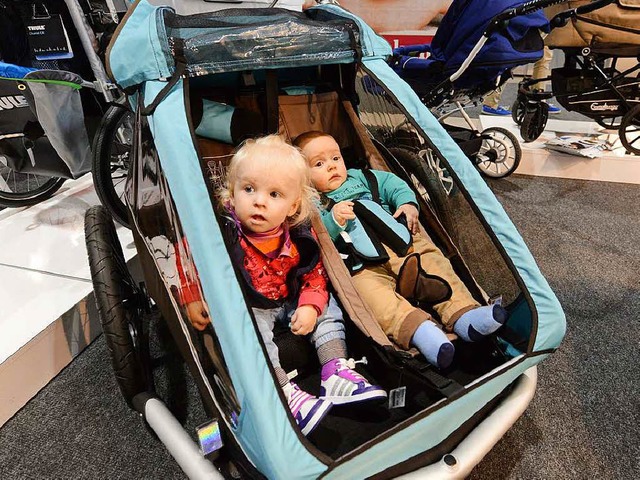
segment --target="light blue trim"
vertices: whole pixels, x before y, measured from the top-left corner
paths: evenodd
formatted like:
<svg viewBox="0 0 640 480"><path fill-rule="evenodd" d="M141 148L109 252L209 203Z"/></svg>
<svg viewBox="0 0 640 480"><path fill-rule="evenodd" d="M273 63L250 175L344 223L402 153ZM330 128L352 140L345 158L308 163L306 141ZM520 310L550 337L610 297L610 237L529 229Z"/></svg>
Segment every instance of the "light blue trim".
<svg viewBox="0 0 640 480"><path fill-rule="evenodd" d="M416 421L407 420L405 428L381 442L363 450L361 454L340 465L327 474L323 479L359 479L366 478L411 458L432 448L443 442L447 437L482 408L500 392L526 370L544 359L547 355L542 355L537 357L527 358L523 362L499 375L488 382L474 389L446 406L431 413L426 417Z"/></svg>
<svg viewBox="0 0 640 480"><path fill-rule="evenodd" d="M188 125L184 101L183 82L180 81L158 106L150 122L156 148L199 274L205 298L208 302L216 332L242 409L236 434L238 441L259 470L270 478L287 478L306 479L317 478L327 467L315 458L302 444L290 423L271 376L254 327L224 243L203 178ZM145 104L149 104L167 83L149 80L145 85Z"/></svg>
<svg viewBox="0 0 640 480"><path fill-rule="evenodd" d="M169 77L174 67L173 61L169 64L159 39L163 36L158 30L158 24L165 10L174 11L168 7L154 7L146 0L141 0L135 5L134 9L119 32L116 40L113 45L109 55L109 67L117 83L124 88L139 84L148 79L160 79Z"/></svg>
<svg viewBox="0 0 640 480"><path fill-rule="evenodd" d="M420 101L416 93L381 59L364 59L364 65L387 89L393 93L422 130L444 157L473 199L480 212L514 264L533 300L538 316L538 325L534 351L558 348L566 329L566 321L560 303L539 270L524 241L498 201L472 164L431 113Z"/></svg>
<svg viewBox="0 0 640 480"><path fill-rule="evenodd" d="M230 144L232 143L231 122L235 108L231 106L217 102L203 99L203 110L202 119L194 132L198 135Z"/></svg>

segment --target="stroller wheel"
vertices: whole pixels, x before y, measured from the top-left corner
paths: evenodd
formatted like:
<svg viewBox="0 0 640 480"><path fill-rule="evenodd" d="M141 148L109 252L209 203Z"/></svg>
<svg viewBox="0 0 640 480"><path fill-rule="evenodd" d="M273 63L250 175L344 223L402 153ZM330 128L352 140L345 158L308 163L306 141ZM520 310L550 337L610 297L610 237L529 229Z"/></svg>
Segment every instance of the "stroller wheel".
<svg viewBox="0 0 640 480"><path fill-rule="evenodd" d="M606 129L617 130L621 127L621 121L622 117L597 117L593 119L598 125Z"/></svg>
<svg viewBox="0 0 640 480"><path fill-rule="evenodd" d="M117 383L125 400L131 407L133 398L136 394L149 390L151 385L149 371L146 367L150 363L143 360L148 353L146 339L142 327L142 319L144 311L144 294L135 282L128 271L120 243L116 233L112 218L103 206L94 206L85 213L85 238L98 313L112 361Z"/></svg>
<svg viewBox="0 0 640 480"><path fill-rule="evenodd" d="M636 155L640 155L640 104L632 108L623 118L619 130L619 134L621 142L628 152Z"/></svg>
<svg viewBox="0 0 640 480"><path fill-rule="evenodd" d="M506 177L515 171L519 165L522 155L522 151L517 139L513 134L504 128L496 127L492 127L484 130L481 134L483 139L482 144L475 158L475 162L476 166L480 172L487 177L498 178Z"/></svg>
<svg viewBox="0 0 640 480"><path fill-rule="evenodd" d="M544 102L536 102L527 104L522 123L520 126L520 134L525 142L531 142L537 139L542 133L546 127L548 116L549 105Z"/></svg>
<svg viewBox="0 0 640 480"><path fill-rule="evenodd" d="M512 118L515 123L520 126L522 124L526 110L527 102L526 98L522 97L523 96L518 95L512 106L511 110L512 114Z"/></svg>

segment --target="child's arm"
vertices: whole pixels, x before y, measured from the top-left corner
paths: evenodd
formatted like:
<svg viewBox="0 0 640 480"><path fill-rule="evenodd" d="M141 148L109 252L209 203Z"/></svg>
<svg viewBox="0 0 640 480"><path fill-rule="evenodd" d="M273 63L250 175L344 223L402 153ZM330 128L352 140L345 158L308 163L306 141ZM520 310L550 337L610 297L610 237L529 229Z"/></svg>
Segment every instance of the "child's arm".
<svg viewBox="0 0 640 480"><path fill-rule="evenodd" d="M196 301L186 304L186 308L187 316L189 320L192 325L196 330L203 331L210 322L208 308L205 302L201 301Z"/></svg>
<svg viewBox="0 0 640 480"><path fill-rule="evenodd" d="M355 215L353 211L353 202L349 201L337 202L331 209L321 209L321 218L332 240L336 240L341 232L345 230L348 224L348 221L354 219Z"/></svg>
<svg viewBox="0 0 640 480"><path fill-rule="evenodd" d="M378 170L372 170L378 181L378 187L381 201L388 204L392 210L406 204L413 204L417 207L418 203L415 194L406 182L396 175L392 173Z"/></svg>
<svg viewBox="0 0 640 480"><path fill-rule="evenodd" d="M377 170L373 172L378 180L378 185L381 201L389 205L393 212L393 217L397 218L403 215L405 216L407 227L412 234L419 232L419 214L417 200L415 194L406 182L396 175L389 172L379 171Z"/></svg>
<svg viewBox="0 0 640 480"><path fill-rule="evenodd" d="M313 331L317 322L318 314L314 306L310 305L302 305L297 308L291 319L291 331L296 335L307 335Z"/></svg>
<svg viewBox="0 0 640 480"><path fill-rule="evenodd" d="M301 277L302 285L298 300L298 307L291 320L291 328L293 333L299 335L305 335L313 331L316 325L317 319L324 311L328 303L329 296L327 287L328 283L328 277L321 259L312 270Z"/></svg>
<svg viewBox="0 0 640 480"><path fill-rule="evenodd" d="M178 302L185 307L187 318L194 328L202 332L210 322L208 308L206 304L202 299L197 279L198 276L194 266L192 271L187 272L185 268L182 264L182 254L189 253L189 247L185 237L181 243L175 244L176 258L176 266L180 282L178 297Z"/></svg>
<svg viewBox="0 0 640 480"><path fill-rule="evenodd" d="M418 210L415 205L411 203L407 203L399 206L393 214L393 218L398 218L402 215L404 215L406 220L406 225L409 231L413 234L418 233L419 229L419 214Z"/></svg>

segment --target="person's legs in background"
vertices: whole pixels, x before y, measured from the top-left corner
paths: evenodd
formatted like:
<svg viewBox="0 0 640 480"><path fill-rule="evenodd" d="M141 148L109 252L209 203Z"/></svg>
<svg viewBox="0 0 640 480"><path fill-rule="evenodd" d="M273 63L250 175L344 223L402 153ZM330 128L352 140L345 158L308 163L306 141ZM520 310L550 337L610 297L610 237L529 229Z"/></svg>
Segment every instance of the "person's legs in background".
<svg viewBox="0 0 640 480"><path fill-rule="evenodd" d="M550 65L553 58L553 51L548 47L544 45L543 55L539 60L534 63L532 78L535 79L540 79L549 78L551 70ZM534 85L534 90L546 91L548 86L549 81L544 81ZM549 106L549 113L558 113L562 110L557 106L551 103L547 102Z"/></svg>
<svg viewBox="0 0 640 480"><path fill-rule="evenodd" d="M503 88L502 86L492 92L486 95L484 98L482 109L482 113L490 115L505 116L511 115L511 111L509 109L499 105Z"/></svg>

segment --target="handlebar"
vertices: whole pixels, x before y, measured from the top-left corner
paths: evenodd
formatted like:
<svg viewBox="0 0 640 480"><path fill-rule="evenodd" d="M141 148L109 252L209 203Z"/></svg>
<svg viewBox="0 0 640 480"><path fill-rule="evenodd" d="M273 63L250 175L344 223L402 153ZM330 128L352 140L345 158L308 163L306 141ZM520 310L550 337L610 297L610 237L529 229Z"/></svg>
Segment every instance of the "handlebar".
<svg viewBox="0 0 640 480"><path fill-rule="evenodd" d="M556 15L549 21L552 28L564 27L570 19L582 14L590 13L596 10L615 2L615 0L595 0L588 4L580 6L576 8L567 10Z"/></svg>
<svg viewBox="0 0 640 480"><path fill-rule="evenodd" d="M506 28L510 19L518 16L525 15L550 6L565 2L567 0L530 0L515 8L502 12L494 17L483 34L487 38L496 31Z"/></svg>
<svg viewBox="0 0 640 480"><path fill-rule="evenodd" d="M509 20L515 17L528 14L547 7L566 2L566 0L531 0L518 7L502 12L493 18L483 35L488 38L494 32L506 28ZM595 0L590 3L561 13L555 16L551 21L552 28L565 25L568 19L580 14L589 13L610 4L617 0ZM557 24L552 23L557 21Z"/></svg>

